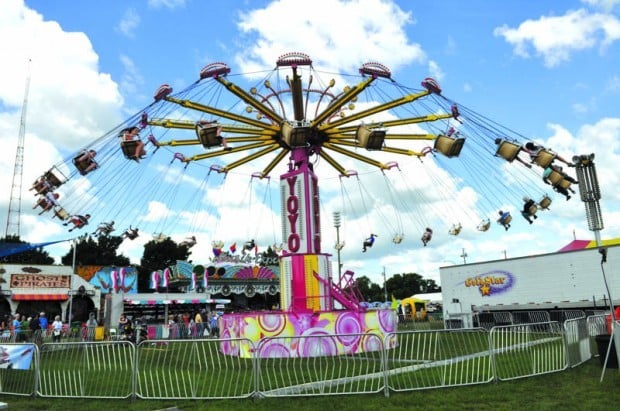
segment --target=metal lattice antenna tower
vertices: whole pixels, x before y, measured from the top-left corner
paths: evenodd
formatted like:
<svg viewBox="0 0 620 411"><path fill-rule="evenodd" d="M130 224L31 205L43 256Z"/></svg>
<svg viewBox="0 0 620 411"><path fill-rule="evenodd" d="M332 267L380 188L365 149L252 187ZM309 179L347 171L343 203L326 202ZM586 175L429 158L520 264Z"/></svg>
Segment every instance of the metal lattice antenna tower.
<svg viewBox="0 0 620 411"><path fill-rule="evenodd" d="M25 92L20 122L20 127L17 147L14 168L12 184L10 193L10 197L5 235L5 238L12 234L20 237L21 201L23 169L23 157L25 133L26 118L28 98L30 82L30 65L31 61L29 58L28 63L27 76L25 88Z"/></svg>

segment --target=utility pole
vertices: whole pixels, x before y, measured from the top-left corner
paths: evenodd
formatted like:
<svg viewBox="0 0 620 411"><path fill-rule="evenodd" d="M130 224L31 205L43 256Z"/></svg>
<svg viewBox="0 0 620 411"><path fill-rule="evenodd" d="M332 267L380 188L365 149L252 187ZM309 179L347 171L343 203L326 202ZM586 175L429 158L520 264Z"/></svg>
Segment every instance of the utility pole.
<svg viewBox="0 0 620 411"><path fill-rule="evenodd" d="M340 286L342 277L341 273L342 269L341 258L341 250L345 244L340 242L339 230L341 225L341 215L339 211L335 211L337 212L333 212L333 216L334 226L336 229L336 243L335 247L337 251L338 276L338 286Z"/></svg>
<svg viewBox="0 0 620 411"><path fill-rule="evenodd" d="M20 238L21 200L23 169L23 157L25 133L27 107L30 83L30 67L31 59L28 60L27 76L23 103L22 108L19 133L11 188L6 227L5 232L5 240L11 233Z"/></svg>
<svg viewBox="0 0 620 411"><path fill-rule="evenodd" d="M387 291L387 286L386 277L385 268L383 265L383 270L384 288L384 301L388 302Z"/></svg>
<svg viewBox="0 0 620 411"><path fill-rule="evenodd" d="M601 197L600 187L598 181L594 162L595 154L593 153L588 155L575 155L572 159L576 172L578 182L581 201L585 204L586 217L589 229L594 232L596 243L601 255L601 270L604 283L610 303L610 312L612 327L612 332L608 344L607 350L600 381L602 382L611 352L612 343L616 345L616 357L620 351L620 343L618 340L620 334L617 329L613 299L604 269L604 264L607 260L607 249L602 246L600 231L604 228L602 214L599 201Z"/></svg>
<svg viewBox="0 0 620 411"><path fill-rule="evenodd" d="M464 247L462 250L462 254L459 256L463 258L463 264L466 264L466 259L468 255L465 251Z"/></svg>

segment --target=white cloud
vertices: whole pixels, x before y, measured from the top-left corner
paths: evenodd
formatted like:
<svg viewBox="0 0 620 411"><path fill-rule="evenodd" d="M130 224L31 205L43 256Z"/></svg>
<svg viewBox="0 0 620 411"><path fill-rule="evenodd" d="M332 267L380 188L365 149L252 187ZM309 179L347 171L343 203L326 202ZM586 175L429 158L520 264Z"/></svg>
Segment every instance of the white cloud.
<svg viewBox="0 0 620 411"><path fill-rule="evenodd" d="M414 23L411 14L403 11L395 3L378 0L356 0L352 1L330 0L318 0L312 3L300 3L295 0L278 0L268 3L267 7L240 14L239 30L247 37L247 45L242 45L243 53L237 56L238 63L250 72L255 68L271 67L280 55L294 51L306 53L313 59L313 63L329 71L349 72L357 70L361 64L370 61L380 62L394 71L413 62L422 63L427 58L420 45L409 41L404 29L406 25Z"/></svg>
<svg viewBox="0 0 620 411"><path fill-rule="evenodd" d="M124 94L136 94L140 93L143 89L144 84L144 80L133 60L129 56L125 55L121 55L120 60L122 65L124 69L123 76L121 80L121 87Z"/></svg>
<svg viewBox="0 0 620 411"><path fill-rule="evenodd" d="M572 53L596 47L604 48L620 38L620 22L615 16L589 12L584 9L570 11L562 16L542 17L537 20L528 20L522 23L515 29L505 25L494 29L494 35L503 37L506 41L514 46L514 54L524 58L529 58L532 49L536 55L543 58L545 66L554 67L570 59Z"/></svg>
<svg viewBox="0 0 620 411"><path fill-rule="evenodd" d="M135 9L129 9L125 11L121 20L116 28L116 30L125 36L130 38L134 37L136 28L138 27L141 21L141 17Z"/></svg>
<svg viewBox="0 0 620 411"><path fill-rule="evenodd" d="M186 3L185 0L148 0L148 7L153 9L166 8L172 10L180 7L184 7Z"/></svg>
<svg viewBox="0 0 620 411"><path fill-rule="evenodd" d="M18 139L27 73L27 60L31 59L31 78L25 122L25 136L23 164L21 237L33 241L45 240L45 236L59 235L58 224L39 217L35 222L32 208L34 196L28 189L33 181L48 168L80 150L86 142L93 141L109 129L110 124L118 124L122 118L119 109L123 103L116 84L111 79L110 75L99 71L99 58L90 41L82 32L65 32L57 22L47 21L38 13L24 6L23 1L12 0L3 3L3 11L0 15L0 53L12 64L5 64L0 79L0 185L10 188ZM0 210L8 210L9 191L1 199Z"/></svg>
<svg viewBox="0 0 620 411"><path fill-rule="evenodd" d="M610 12L616 6L620 4L620 0L580 0L584 3L593 7L601 9L607 12Z"/></svg>

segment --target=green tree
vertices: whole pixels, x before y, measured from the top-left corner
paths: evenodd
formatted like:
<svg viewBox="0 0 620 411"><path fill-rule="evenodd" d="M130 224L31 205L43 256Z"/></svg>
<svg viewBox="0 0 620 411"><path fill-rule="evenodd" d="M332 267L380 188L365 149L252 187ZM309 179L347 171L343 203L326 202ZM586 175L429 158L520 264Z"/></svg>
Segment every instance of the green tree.
<svg viewBox="0 0 620 411"><path fill-rule="evenodd" d="M54 264L54 258L40 247L39 248L35 248L25 251L13 254L0 258L0 262L8 264L22 264L45 265L49 265ZM0 238L0 248L17 246L17 245L22 244L26 245L30 243L21 240L19 236L13 235L9 235L5 238Z"/></svg>
<svg viewBox="0 0 620 411"><path fill-rule="evenodd" d="M357 286L365 301L369 302L374 301L383 301L384 297L383 288L379 285L372 282L367 276L362 276L357 279Z"/></svg>
<svg viewBox="0 0 620 411"><path fill-rule="evenodd" d="M138 269L138 292L144 292L148 291L150 276L152 272L176 265L176 261L187 261L190 253L186 246L181 246L168 237L163 240L152 240L145 244L140 266Z"/></svg>
<svg viewBox="0 0 620 411"><path fill-rule="evenodd" d="M89 236L85 237L81 237L76 242L72 244L68 253L64 255L61 259L62 264L67 265L73 265L74 248L75 246L75 262L76 266L85 265L120 266L126 266L130 265L130 260L122 254L118 256L117 251L121 244L124 238L115 236L99 236L96 240Z"/></svg>
<svg viewBox="0 0 620 411"><path fill-rule="evenodd" d="M428 280L423 279L423 277L416 273L407 273L405 274L396 274L386 280L388 293L388 298L391 298L392 294L396 299L401 299L409 297L415 294L426 293L427 289Z"/></svg>

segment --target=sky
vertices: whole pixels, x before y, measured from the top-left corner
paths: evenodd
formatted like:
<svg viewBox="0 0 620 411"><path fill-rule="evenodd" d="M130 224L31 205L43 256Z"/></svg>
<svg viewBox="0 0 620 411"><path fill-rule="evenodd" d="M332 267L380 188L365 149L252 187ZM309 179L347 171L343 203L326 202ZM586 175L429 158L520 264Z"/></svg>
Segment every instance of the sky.
<svg viewBox="0 0 620 411"><path fill-rule="evenodd" d="M451 100L512 131L523 140L534 140L569 158L576 154L594 154L602 195L603 229L600 234L603 239L620 237L619 181L620 168L618 99L620 95L620 0L514 1L485 0L457 1L318 0L303 3L293 0L267 1L229 1L165 0L89 2L4 0L0 22L0 51L3 57L0 79L0 168L0 221L7 221L27 78L29 82L24 138L20 225L21 239L36 243L75 237L58 220L36 213L30 183L53 165L66 162L82 148L99 144L152 103L155 90L166 82L177 92L194 84L202 67L213 62L225 62L237 76L229 78L249 88L264 70L272 70L279 55L294 51L307 53L328 80L331 74L341 83L363 63L373 61L387 66L398 83L420 89L420 80L432 76ZM400 162L404 173L389 173L387 186L394 184L397 200L383 187L381 173L363 172L346 185L320 165L323 250L336 254L332 212L344 214L339 235L345 246L341 252L342 266L379 283L397 273L415 272L439 282L439 266L554 252L574 239L594 239L578 196L568 201L556 195L552 207L531 225L518 215L520 205L499 186L472 183L473 192L466 190L468 174L456 175L444 186L446 168L424 160L427 179L408 173L422 163L415 157ZM136 165L112 158L88 178L61 193L80 213L95 209L92 228L105 219L141 226L143 233L165 232L178 242L191 233L199 239L191 257L198 263L209 259L212 240L239 244L254 236L261 247L280 242L278 182L251 179L251 171L240 171L224 178L208 174L206 165L189 167L187 173L152 148L149 154L164 161ZM489 233L466 229L457 236L449 235L443 224L476 225L479 213L495 213L500 206L512 210L516 224L507 232L494 223ZM148 234L122 244L121 251L138 264ZM409 191L432 190L437 201L430 203L404 197L403 186ZM381 233L372 249L361 254L361 242L370 232ZM419 238L426 224L432 224L436 235L426 248ZM474 170L488 160L469 156L462 170ZM400 245L389 241L391 231L404 230L405 240ZM58 260L70 247L66 244L47 248ZM525 171L509 163L498 166L515 176ZM346 208L350 196L357 197L350 209ZM357 169L358 165L343 159L343 164Z"/></svg>

